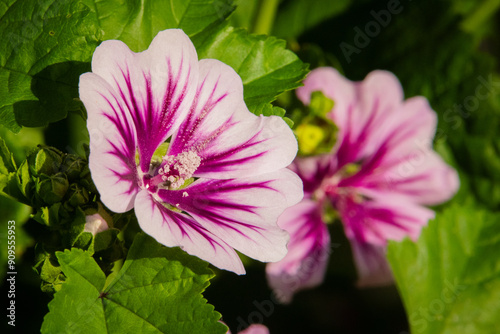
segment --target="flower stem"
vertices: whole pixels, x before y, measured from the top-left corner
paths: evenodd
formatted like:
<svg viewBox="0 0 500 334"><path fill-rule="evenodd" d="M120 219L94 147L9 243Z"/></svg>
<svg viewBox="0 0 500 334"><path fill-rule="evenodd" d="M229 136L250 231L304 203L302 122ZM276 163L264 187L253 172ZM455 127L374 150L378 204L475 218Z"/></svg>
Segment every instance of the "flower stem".
<svg viewBox="0 0 500 334"><path fill-rule="evenodd" d="M253 33L260 34L265 34L269 35L272 31L278 5L279 5L279 0L259 0L258 11L254 21L253 29Z"/></svg>

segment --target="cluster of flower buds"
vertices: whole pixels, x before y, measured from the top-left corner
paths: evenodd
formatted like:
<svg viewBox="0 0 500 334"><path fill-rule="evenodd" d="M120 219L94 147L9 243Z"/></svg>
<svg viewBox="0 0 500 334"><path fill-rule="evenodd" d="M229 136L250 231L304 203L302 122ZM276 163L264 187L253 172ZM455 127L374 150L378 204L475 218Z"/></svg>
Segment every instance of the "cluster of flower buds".
<svg viewBox="0 0 500 334"><path fill-rule="evenodd" d="M40 275L42 282L42 290L48 292L57 291L65 278L61 271L54 252L75 247L90 251L99 261L104 270L108 271L112 269L113 262L123 257L123 245L118 239L119 230L113 228L112 217L107 213L99 202L99 196L91 177L87 160L77 155L63 153L54 147L44 146L38 146L21 164L10 180L6 192L26 204L32 206L34 210L32 218L45 227L41 241L35 246L35 263L34 268Z"/></svg>

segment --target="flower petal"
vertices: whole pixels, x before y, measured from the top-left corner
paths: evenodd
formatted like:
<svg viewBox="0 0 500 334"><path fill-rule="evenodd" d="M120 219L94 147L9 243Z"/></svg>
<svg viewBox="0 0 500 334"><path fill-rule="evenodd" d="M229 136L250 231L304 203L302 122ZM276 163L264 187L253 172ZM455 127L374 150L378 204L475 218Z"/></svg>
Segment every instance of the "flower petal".
<svg viewBox="0 0 500 334"><path fill-rule="evenodd" d="M135 196L139 189L137 185L137 175L135 157L137 140L135 127L128 110L122 98L114 93L112 87L100 77L92 73L85 73L80 78L79 88L80 98L85 105L88 116L87 125L90 137L90 150L89 165L93 180L101 196L101 201L114 212L124 212L132 209Z"/></svg>
<svg viewBox="0 0 500 334"><path fill-rule="evenodd" d="M280 171L247 178L224 180L199 179L189 186L180 190L159 190L158 195L163 201L188 213L204 228L220 238L232 247L248 256L263 262L277 261L285 256L288 236L276 223L279 215L287 208L297 203L302 197L302 184L299 178L292 172L286 169Z"/></svg>
<svg viewBox="0 0 500 334"><path fill-rule="evenodd" d="M321 207L315 202L311 200L303 200L298 204L286 210L279 218L278 225L290 233L290 241L288 245L288 252L286 256L278 262L267 264L266 271L269 284L274 291L279 300L285 303L289 303L296 292L303 289L315 287L323 282L324 277L330 253L330 236L327 227L321 219Z"/></svg>
<svg viewBox="0 0 500 334"><path fill-rule="evenodd" d="M404 197L413 202L424 205L435 205L448 200L456 193L459 187L459 180L457 172L446 164L439 155L430 149L423 149L419 151L414 151L409 153L400 159L399 163L387 166L382 165L370 174L361 173L349 179L343 180L341 183L346 186L355 186L368 196L373 197L377 194L387 194L396 193Z"/></svg>
<svg viewBox="0 0 500 334"><path fill-rule="evenodd" d="M339 167L349 163L354 163L373 155L384 143L400 124L397 121L403 101L403 94L401 86L398 80L392 73L383 71L373 71L362 82L356 83L357 100L352 103L347 110L334 107L332 115L339 128L339 134L337 156Z"/></svg>
<svg viewBox="0 0 500 334"><path fill-rule="evenodd" d="M270 333L269 329L265 326L261 324L253 324L249 326L249 327L242 331L238 332L238 334L270 334Z"/></svg>
<svg viewBox="0 0 500 334"><path fill-rule="evenodd" d="M236 252L226 242L203 227L188 215L169 210L151 196L145 189L137 195L135 203L135 211L140 225L143 231L155 238L160 243L169 247L174 247L178 246L188 253L209 262L219 268L232 271L238 274L244 274L245 272L243 265Z"/></svg>
<svg viewBox="0 0 500 334"><path fill-rule="evenodd" d="M315 190L319 188L324 179L332 175L332 156L328 155L317 156L304 158L296 158L289 168L297 174L302 179L304 187L304 193L308 195L312 194Z"/></svg>
<svg viewBox="0 0 500 334"><path fill-rule="evenodd" d="M258 117L248 111L243 99L243 87L240 76L230 67L216 60L209 59L200 61L200 82L195 98L195 103L189 113L172 140L169 150L170 155L178 154L184 151L195 150L201 158L201 164L198 168L195 175L199 177L223 179L252 176L274 171L288 166L293 160L297 151L297 143L292 131L280 117Z"/></svg>
<svg viewBox="0 0 500 334"><path fill-rule="evenodd" d="M355 239L364 243L370 243L376 245L385 245L387 240L401 240L405 237L408 236L414 240L418 238L422 227L426 225L428 221L434 217L433 211L410 201L404 197L397 194L376 194L376 197L366 200L359 201L349 197L342 197L336 200L335 204L341 216L346 236L351 239Z"/></svg>
<svg viewBox="0 0 500 334"><path fill-rule="evenodd" d="M358 274L358 278L357 285L360 287L373 287L393 284L394 280L390 266L386 258L386 246L375 245L361 242L355 239L350 240L354 259Z"/></svg>
<svg viewBox="0 0 500 334"><path fill-rule="evenodd" d="M112 88L112 94L122 98L135 125L138 139L138 146L141 160L140 167L143 172L148 172L151 158L156 148L170 136L184 118L190 106L195 93L198 80L198 61L196 51L188 36L182 30L170 29L161 32L154 38L148 50L141 53L133 53L124 43L115 40L105 41L96 49L92 61L92 71L106 81Z"/></svg>
<svg viewBox="0 0 500 334"><path fill-rule="evenodd" d="M353 107L357 97L356 84L342 76L338 71L330 67L320 67L310 72L304 81L304 85L296 89L296 93L298 97L305 105L309 105L311 98L311 94L316 91L320 91L327 97L334 101L334 110L348 110ZM339 127L345 128L347 113L343 112L339 113L332 113L335 121Z"/></svg>

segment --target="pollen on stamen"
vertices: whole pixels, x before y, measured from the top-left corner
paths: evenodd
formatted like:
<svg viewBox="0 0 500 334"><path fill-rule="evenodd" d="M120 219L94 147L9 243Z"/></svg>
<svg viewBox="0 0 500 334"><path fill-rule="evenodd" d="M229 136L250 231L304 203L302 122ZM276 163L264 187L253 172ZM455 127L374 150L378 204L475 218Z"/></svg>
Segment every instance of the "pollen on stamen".
<svg viewBox="0 0 500 334"><path fill-rule="evenodd" d="M201 165L201 158L195 151L189 151L187 152L183 152L175 156L168 156L163 157L164 166L157 171L159 173L163 182L168 182L167 186L171 189L177 189L181 187L185 184L185 181L192 177L196 170Z"/></svg>
<svg viewBox="0 0 500 334"><path fill-rule="evenodd" d="M184 197L188 197L189 195L185 190L182 195Z"/></svg>
<svg viewBox="0 0 500 334"><path fill-rule="evenodd" d="M183 152L176 157L177 162L174 164L174 168L178 171L180 176L185 179L191 177L192 175L200 165L201 159L198 154L193 151L189 151L187 152Z"/></svg>

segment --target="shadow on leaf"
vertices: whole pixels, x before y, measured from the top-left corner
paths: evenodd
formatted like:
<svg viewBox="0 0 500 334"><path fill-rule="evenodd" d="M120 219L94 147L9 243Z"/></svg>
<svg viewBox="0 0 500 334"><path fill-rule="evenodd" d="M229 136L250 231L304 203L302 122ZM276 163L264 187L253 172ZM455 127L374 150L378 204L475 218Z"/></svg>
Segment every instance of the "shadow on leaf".
<svg viewBox="0 0 500 334"><path fill-rule="evenodd" d="M31 90L38 100L26 100L18 102L14 104L14 112L16 120L20 125L30 127L46 126L49 123L61 120L66 118L68 112L78 112L82 117L86 118L86 114L83 105L79 99L78 88L78 84L80 75L91 70L91 66L89 62L81 62L69 61L48 66L33 77L31 84Z"/></svg>

